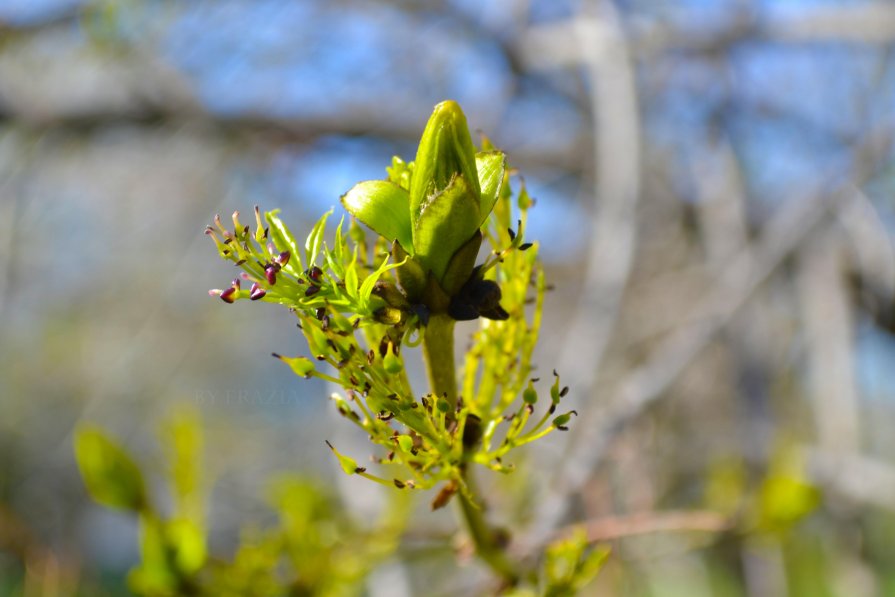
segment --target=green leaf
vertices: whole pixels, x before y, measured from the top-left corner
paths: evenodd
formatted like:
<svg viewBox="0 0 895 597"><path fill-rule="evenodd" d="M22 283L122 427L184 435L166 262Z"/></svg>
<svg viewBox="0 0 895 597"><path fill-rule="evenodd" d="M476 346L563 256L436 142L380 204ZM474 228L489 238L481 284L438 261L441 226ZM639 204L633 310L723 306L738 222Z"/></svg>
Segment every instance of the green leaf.
<svg viewBox="0 0 895 597"><path fill-rule="evenodd" d="M76 432L74 443L76 459L84 482L93 499L104 506L138 512L147 510L148 504L143 477L138 467L129 455L100 429L92 426L83 426Z"/></svg>
<svg viewBox="0 0 895 597"><path fill-rule="evenodd" d="M394 261L403 264L396 272L399 284L404 291L409 301L414 303L419 301L421 296L425 289L427 275L420 264L416 261L412 259L408 259L409 255L400 243L396 241L392 246L392 256Z"/></svg>
<svg viewBox="0 0 895 597"><path fill-rule="evenodd" d="M504 153L499 151L477 153L475 157L479 183L481 188L480 210L483 222L487 219L500 195L503 184L506 167L506 157Z"/></svg>
<svg viewBox="0 0 895 597"><path fill-rule="evenodd" d="M449 262L442 280L442 287L449 296L457 294L470 278L484 237L478 229L469 240L454 253Z"/></svg>
<svg viewBox="0 0 895 597"><path fill-rule="evenodd" d="M383 180L372 180L359 183L341 197L342 204L350 214L390 242L397 240L407 247L411 246L411 225L409 207L409 193L396 184Z"/></svg>
<svg viewBox="0 0 895 597"><path fill-rule="evenodd" d="M457 103L453 101L446 101L437 105L428 121L420 142L414 166L410 189L410 215L412 224L416 227L426 205L433 196L445 190L457 176L467 179L469 193L473 196L477 207L480 201L481 191L476 167L475 150L469 132L465 116ZM464 235L464 241L470 237L471 233Z"/></svg>
<svg viewBox="0 0 895 597"><path fill-rule="evenodd" d="M376 271L369 275L360 286L359 295L359 299L361 304L366 307L371 295L373 289L376 283L383 274L390 270L400 267L410 259L406 256L403 262L399 263L388 264L389 258L387 255Z"/></svg>
<svg viewBox="0 0 895 597"><path fill-rule="evenodd" d="M358 290L358 282L357 267L355 262L353 262L346 268L344 281L346 294L352 298L356 298Z"/></svg>
<svg viewBox="0 0 895 597"><path fill-rule="evenodd" d="M470 188L469 182L464 176L455 178L447 188L429 198L422 207L413 231L413 242L415 249L415 257L431 270L439 282L443 279L448 264L456 251L466 244L479 228L481 221L478 198Z"/></svg>
<svg viewBox="0 0 895 597"><path fill-rule="evenodd" d="M398 185L404 190L409 192L413 169L413 163L407 163L397 156L392 157L392 166L386 168L388 175L388 180Z"/></svg>
<svg viewBox="0 0 895 597"><path fill-rule="evenodd" d="M265 218L269 225L269 236L279 251L289 250L291 258L285 269L296 276L303 269L299 249L294 237L286 225L282 221L278 215L281 210L277 209L269 212L265 212Z"/></svg>
<svg viewBox="0 0 895 597"><path fill-rule="evenodd" d="M326 221L333 212L331 208L321 216L306 239L305 247L308 267L313 266L318 255L324 239Z"/></svg>

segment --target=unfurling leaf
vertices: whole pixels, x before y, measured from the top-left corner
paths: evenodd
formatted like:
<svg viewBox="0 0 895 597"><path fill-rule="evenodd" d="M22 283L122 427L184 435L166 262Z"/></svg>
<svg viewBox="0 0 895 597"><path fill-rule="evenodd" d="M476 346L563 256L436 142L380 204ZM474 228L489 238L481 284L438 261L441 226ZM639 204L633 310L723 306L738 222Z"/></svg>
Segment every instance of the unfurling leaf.
<svg viewBox="0 0 895 597"><path fill-rule="evenodd" d="M396 184L382 180L373 180L359 183L342 196L341 201L346 210L353 216L383 237L390 241L399 241L404 247L412 248L412 243L409 198L409 193Z"/></svg>

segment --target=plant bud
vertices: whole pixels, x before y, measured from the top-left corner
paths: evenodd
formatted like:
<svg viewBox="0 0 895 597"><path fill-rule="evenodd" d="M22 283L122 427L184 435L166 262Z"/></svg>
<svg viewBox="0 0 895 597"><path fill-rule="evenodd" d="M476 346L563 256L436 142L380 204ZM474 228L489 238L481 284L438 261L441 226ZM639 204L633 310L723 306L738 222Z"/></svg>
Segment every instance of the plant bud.
<svg viewBox="0 0 895 597"><path fill-rule="evenodd" d="M266 290L260 287L258 283L254 283L250 290L250 300L254 301L263 298L266 294Z"/></svg>

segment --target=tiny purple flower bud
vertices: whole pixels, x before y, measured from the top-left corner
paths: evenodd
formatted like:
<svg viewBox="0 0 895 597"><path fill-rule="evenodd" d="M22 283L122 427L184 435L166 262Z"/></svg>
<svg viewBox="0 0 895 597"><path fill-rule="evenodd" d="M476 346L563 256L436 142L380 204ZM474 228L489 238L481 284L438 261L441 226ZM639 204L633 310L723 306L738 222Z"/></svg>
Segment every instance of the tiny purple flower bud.
<svg viewBox="0 0 895 597"><path fill-rule="evenodd" d="M276 261L280 266L285 267L288 263L290 259L291 255L289 251L283 251L277 256Z"/></svg>
<svg viewBox="0 0 895 597"><path fill-rule="evenodd" d="M256 283L254 283L250 291L250 299L254 301L262 298L266 295L266 291L262 288Z"/></svg>
<svg viewBox="0 0 895 597"><path fill-rule="evenodd" d="M273 265L268 265L265 269L265 276L269 284L273 285L276 284L276 276L278 268Z"/></svg>
<svg viewBox="0 0 895 597"><path fill-rule="evenodd" d="M308 276L313 282L318 283L323 275L323 271L317 266L313 266L306 272Z"/></svg>
<svg viewBox="0 0 895 597"><path fill-rule="evenodd" d="M225 302L231 304L235 301L237 296L238 291L235 287L231 287L223 290L220 294L220 298Z"/></svg>
<svg viewBox="0 0 895 597"><path fill-rule="evenodd" d="M237 277L238 278L234 278L231 284L231 287L237 290L241 289L241 284L239 278Z"/></svg>

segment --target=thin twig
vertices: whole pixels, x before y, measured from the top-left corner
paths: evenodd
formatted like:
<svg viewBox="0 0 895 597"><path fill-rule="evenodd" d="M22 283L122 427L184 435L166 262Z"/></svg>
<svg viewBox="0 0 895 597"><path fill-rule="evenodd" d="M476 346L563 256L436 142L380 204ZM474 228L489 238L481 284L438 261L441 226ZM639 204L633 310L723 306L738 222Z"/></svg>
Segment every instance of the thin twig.
<svg viewBox="0 0 895 597"><path fill-rule="evenodd" d="M733 528L734 522L728 517L714 511L666 511L662 512L645 512L628 515L603 517L565 527L556 533L555 538L561 538L572 534L576 529L584 528L588 541L592 543L617 539L638 535L668 532L723 532Z"/></svg>

